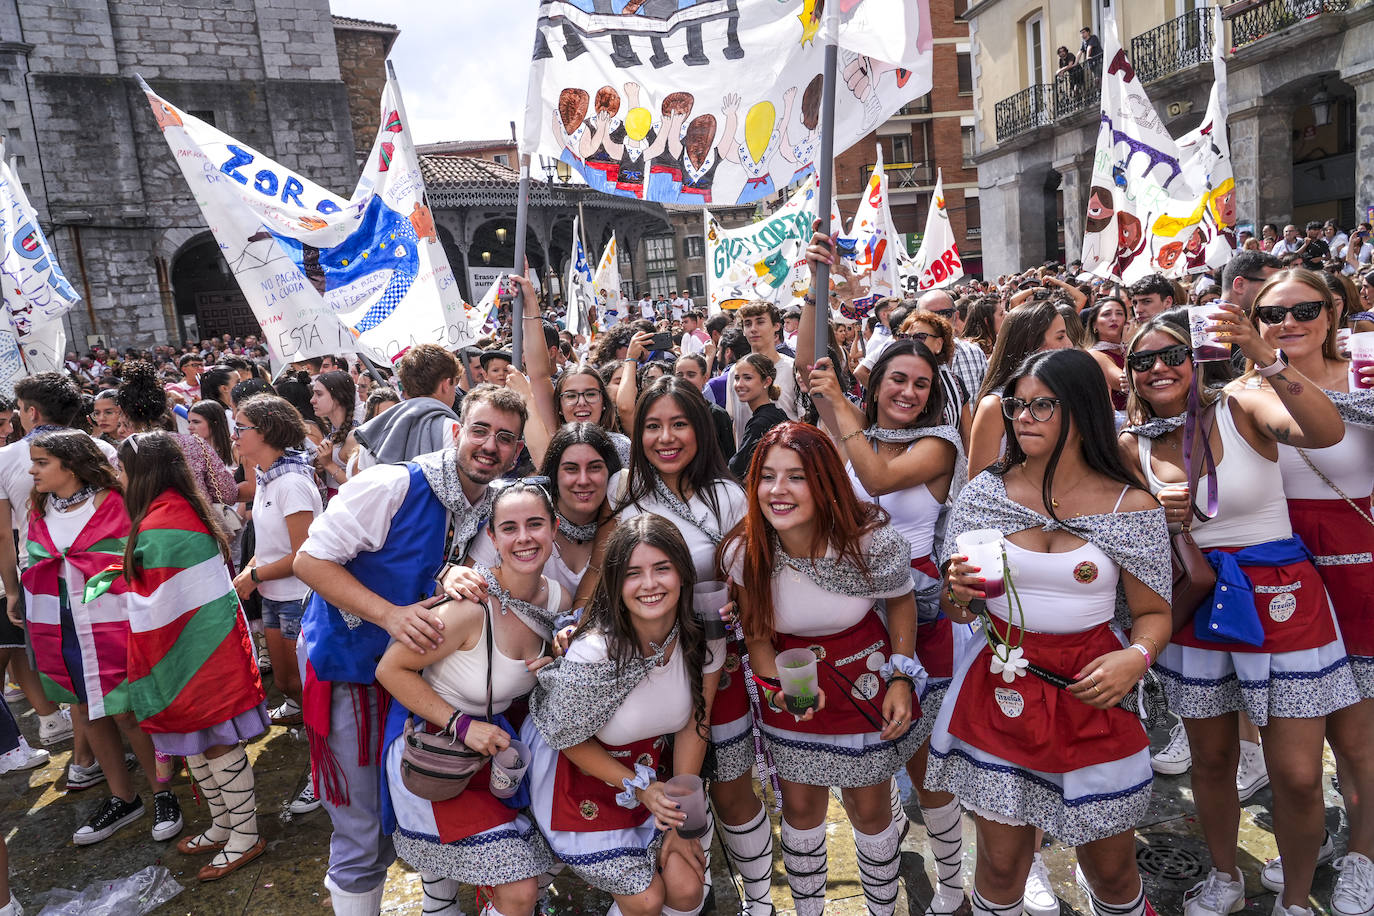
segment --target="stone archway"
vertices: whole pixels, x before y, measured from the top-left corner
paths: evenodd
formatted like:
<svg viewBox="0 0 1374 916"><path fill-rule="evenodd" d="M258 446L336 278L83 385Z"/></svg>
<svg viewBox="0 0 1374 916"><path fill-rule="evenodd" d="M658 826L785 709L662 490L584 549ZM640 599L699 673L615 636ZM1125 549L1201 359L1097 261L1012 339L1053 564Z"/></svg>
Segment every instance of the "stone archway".
<svg viewBox="0 0 1374 916"><path fill-rule="evenodd" d="M182 240L170 260L170 283L178 329L182 334L200 339L222 335L241 337L262 334L259 325L221 253L219 246L211 233L206 231Z"/></svg>

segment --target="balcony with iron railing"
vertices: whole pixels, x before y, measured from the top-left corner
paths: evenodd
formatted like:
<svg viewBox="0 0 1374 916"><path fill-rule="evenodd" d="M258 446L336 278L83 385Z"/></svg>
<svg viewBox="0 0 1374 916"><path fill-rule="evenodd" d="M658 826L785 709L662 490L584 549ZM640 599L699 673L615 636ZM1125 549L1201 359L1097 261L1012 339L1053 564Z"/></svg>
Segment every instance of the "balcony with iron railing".
<svg viewBox="0 0 1374 916"><path fill-rule="evenodd" d="M936 172L933 162L914 163L908 162L900 163L885 163L884 168L888 181L889 192L915 189L931 185L935 182ZM872 163L862 166L863 181L866 185L875 167Z"/></svg>
<svg viewBox="0 0 1374 916"><path fill-rule="evenodd" d="M1350 0L1240 0L1224 8L1223 14L1232 23L1232 50L1239 49L1291 26L1327 13L1347 11L1351 5Z"/></svg>
<svg viewBox="0 0 1374 916"><path fill-rule="evenodd" d="M1096 113L1100 103L1102 76L1102 56L1091 57L1082 64L1077 64L1062 72L1056 74L1053 86L1053 120L1063 121L1084 112Z"/></svg>
<svg viewBox="0 0 1374 916"><path fill-rule="evenodd" d="M931 93L927 93L900 108L896 113L898 115L911 115L930 114L932 110Z"/></svg>
<svg viewBox="0 0 1374 916"><path fill-rule="evenodd" d="M1130 59L1141 82L1148 83L1207 61L1211 57L1212 33L1212 9L1205 7L1199 7L1131 39Z"/></svg>
<svg viewBox="0 0 1374 916"><path fill-rule="evenodd" d="M996 131L999 142L1004 142L1027 132L1051 123L1053 108L1053 84L1037 83L995 104Z"/></svg>

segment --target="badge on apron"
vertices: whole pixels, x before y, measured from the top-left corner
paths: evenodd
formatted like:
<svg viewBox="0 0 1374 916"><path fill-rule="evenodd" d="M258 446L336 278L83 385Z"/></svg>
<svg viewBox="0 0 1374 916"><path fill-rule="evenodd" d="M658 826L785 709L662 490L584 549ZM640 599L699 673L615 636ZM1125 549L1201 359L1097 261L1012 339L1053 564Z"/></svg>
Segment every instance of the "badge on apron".
<svg viewBox="0 0 1374 916"><path fill-rule="evenodd" d="M1089 584L1093 582L1097 579L1099 572L1097 565L1090 561L1083 561L1074 568L1073 573L1075 580L1082 584Z"/></svg>
<svg viewBox="0 0 1374 916"><path fill-rule="evenodd" d="M1296 596L1291 593L1282 593L1276 595L1271 599L1268 611L1271 618L1276 622L1283 623L1290 619L1295 612L1297 603Z"/></svg>
<svg viewBox="0 0 1374 916"><path fill-rule="evenodd" d="M1024 710L1024 699L1019 692L1010 688L1000 687L994 689L994 697L1002 713L1010 718L1018 718Z"/></svg>
<svg viewBox="0 0 1374 916"><path fill-rule="evenodd" d="M880 684L879 680L873 673L864 673L857 678L851 693L856 699L865 700L870 700L877 696Z"/></svg>

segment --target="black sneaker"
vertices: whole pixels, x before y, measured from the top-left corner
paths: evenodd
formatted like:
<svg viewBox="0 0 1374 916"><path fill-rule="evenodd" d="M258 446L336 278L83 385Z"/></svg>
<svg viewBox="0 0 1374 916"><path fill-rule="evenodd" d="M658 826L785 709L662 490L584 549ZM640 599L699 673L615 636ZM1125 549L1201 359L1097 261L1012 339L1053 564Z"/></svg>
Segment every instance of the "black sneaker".
<svg viewBox="0 0 1374 916"><path fill-rule="evenodd" d="M183 830L183 820L178 801L175 795L171 791L165 790L156 793L153 797L154 823L152 829L152 836L155 841L166 841L176 836Z"/></svg>
<svg viewBox="0 0 1374 916"><path fill-rule="evenodd" d="M122 827L143 816L145 809L140 797L136 795L130 803L113 796L105 801L88 822L73 835L73 842L77 845L91 845L102 841L112 835Z"/></svg>

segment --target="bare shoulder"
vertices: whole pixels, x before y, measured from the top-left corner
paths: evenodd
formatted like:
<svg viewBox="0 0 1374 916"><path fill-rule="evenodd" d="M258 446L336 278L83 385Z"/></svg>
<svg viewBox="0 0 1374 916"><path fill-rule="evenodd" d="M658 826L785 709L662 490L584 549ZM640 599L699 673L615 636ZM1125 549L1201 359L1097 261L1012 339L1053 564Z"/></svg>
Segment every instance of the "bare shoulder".
<svg viewBox="0 0 1374 916"><path fill-rule="evenodd" d="M1147 511L1159 508L1160 504L1155 497L1146 490L1133 485L1125 494L1118 511L1123 512L1130 512Z"/></svg>

